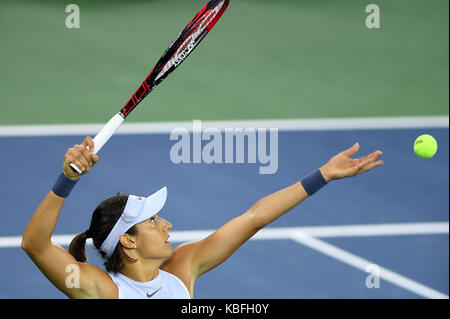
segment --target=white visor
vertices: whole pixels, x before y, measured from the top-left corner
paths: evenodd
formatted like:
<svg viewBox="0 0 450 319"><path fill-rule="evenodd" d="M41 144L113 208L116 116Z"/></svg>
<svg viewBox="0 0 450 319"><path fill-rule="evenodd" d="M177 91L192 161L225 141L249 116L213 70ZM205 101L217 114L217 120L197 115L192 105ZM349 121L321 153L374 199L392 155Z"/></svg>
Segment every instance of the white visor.
<svg viewBox="0 0 450 319"><path fill-rule="evenodd" d="M126 205L123 212L108 236L105 240L100 248L106 254L109 259L113 253L121 235L125 233L133 226L148 219L159 212L161 210L165 203L167 195L167 188L164 187L146 198L133 195L129 195Z"/></svg>

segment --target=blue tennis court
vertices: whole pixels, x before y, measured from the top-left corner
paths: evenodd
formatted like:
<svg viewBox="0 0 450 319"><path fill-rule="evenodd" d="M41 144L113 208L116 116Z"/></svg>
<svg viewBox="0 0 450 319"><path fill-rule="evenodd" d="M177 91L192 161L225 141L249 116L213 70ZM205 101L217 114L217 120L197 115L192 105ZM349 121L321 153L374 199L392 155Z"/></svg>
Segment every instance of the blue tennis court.
<svg viewBox="0 0 450 319"><path fill-rule="evenodd" d="M82 232L88 227L92 211L102 200L119 192L146 195L164 186L168 186L168 200L161 214L173 224L172 232L176 241L183 241L186 233L196 236L219 227L232 218L244 212L260 198L295 182L324 163L333 155L358 141L362 147L357 155L364 155L376 149L383 150L384 166L352 179L335 181L273 223L256 238L246 243L225 263L197 280L195 298L425 298L434 292L449 297L449 239L448 235L449 187L449 127L426 129L373 129L321 131L280 131L278 135L278 171L271 175L259 175L258 164L174 164L168 156L173 143L167 133L153 134L116 135L102 149L98 166L80 181L66 202L55 230L55 235L68 235ZM8 153L0 158L1 172L2 222L0 226L0 282L0 298L65 298L41 273L21 249L19 238L36 208L49 190L58 175L66 148L82 141L82 136L48 136L0 137L0 147ZM435 137L439 144L437 156L427 160L419 158L412 152L412 141L425 131ZM382 272L378 288L367 288L366 279L370 274L360 269L365 262L378 265L392 272L392 280L384 280ZM92 263L101 267L101 261L91 246L87 252ZM311 234L303 241L294 234Z"/></svg>

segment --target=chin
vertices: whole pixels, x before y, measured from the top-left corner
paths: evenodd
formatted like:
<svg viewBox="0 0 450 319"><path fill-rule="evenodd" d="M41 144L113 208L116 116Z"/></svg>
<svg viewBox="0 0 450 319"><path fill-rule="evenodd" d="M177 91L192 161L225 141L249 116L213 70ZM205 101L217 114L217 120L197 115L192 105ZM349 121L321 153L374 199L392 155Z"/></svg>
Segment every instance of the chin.
<svg viewBox="0 0 450 319"><path fill-rule="evenodd" d="M168 249L168 256L166 257L171 257L173 253L174 249L170 246Z"/></svg>
<svg viewBox="0 0 450 319"><path fill-rule="evenodd" d="M173 254L173 250L171 250L171 251L164 256L163 258L162 256L163 262L163 263L166 262L171 259L171 258Z"/></svg>

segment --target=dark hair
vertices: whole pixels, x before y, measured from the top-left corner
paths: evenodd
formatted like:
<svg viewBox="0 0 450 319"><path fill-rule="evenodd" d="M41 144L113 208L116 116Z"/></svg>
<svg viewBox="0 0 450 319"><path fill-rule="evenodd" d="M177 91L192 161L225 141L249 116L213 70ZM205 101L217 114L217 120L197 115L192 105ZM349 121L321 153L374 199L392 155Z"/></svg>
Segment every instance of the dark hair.
<svg viewBox="0 0 450 319"><path fill-rule="evenodd" d="M85 247L87 236L86 232L93 241L93 243L99 252L101 257L105 260L104 264L106 271L115 273L119 272L123 265L121 257L123 253L130 261L134 261L123 252L123 249L120 243L116 246L114 251L110 258L106 258L106 253L100 251L100 247L109 234L120 217L124 209L128 199L128 195L120 193L101 202L93 212L91 222L88 230L85 232L79 234L71 241L69 248L69 252L78 262L87 262L87 256ZM126 233L132 235L136 234L136 227L132 226Z"/></svg>

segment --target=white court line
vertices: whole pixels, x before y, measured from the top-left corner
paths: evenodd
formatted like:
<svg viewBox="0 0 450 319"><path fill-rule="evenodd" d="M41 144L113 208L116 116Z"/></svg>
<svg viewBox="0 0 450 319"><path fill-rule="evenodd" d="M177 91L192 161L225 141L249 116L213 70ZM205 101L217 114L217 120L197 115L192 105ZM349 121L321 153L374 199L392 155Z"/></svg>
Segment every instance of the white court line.
<svg viewBox="0 0 450 319"><path fill-rule="evenodd" d="M445 234L449 234L449 222L426 222L422 223L408 223L360 225L319 226L309 227L268 227L261 230L249 240L270 240L291 239L294 234L302 233L321 238L338 237L390 236L407 235L418 235ZM214 230L190 230L188 231L170 231L170 238L172 242L184 242L198 240L206 237L214 232ZM16 247L20 247L21 243L21 236L0 236L0 248ZM76 234L69 234L67 235L53 235L51 240L60 245L69 245ZM91 244L90 239L87 244Z"/></svg>
<svg viewBox="0 0 450 319"><path fill-rule="evenodd" d="M357 237L380 236L420 235L445 234L449 233L449 222L425 222L423 223L407 223L385 224L340 225L336 226L291 227L279 227L281 228L269 227L261 230L250 239L253 240L268 240L291 239L292 235L299 232L307 234L311 236L322 238L337 237ZM197 240L205 238L215 230L203 230L201 231L170 231L172 241L179 242Z"/></svg>
<svg viewBox="0 0 450 319"><path fill-rule="evenodd" d="M426 222L424 223L409 223L362 225L323 226L309 227L294 227L266 228L261 230L249 240L271 240L290 239L320 252L363 271L365 270L368 265L373 263L311 236L326 238L340 237L381 236L416 235L445 234L449 233L449 222ZM380 270L381 278L414 293L427 298L449 299L449 296L389 270L379 266ZM184 242L198 240L206 237L213 233L215 230L195 230L191 231L170 231L171 242ZM20 247L21 243L21 236L4 236L0 238L0 248L5 248ZM76 234L70 235L56 235L52 236L52 241L63 246L68 246ZM92 240L88 239L87 244L92 245Z"/></svg>
<svg viewBox="0 0 450 319"><path fill-rule="evenodd" d="M202 128L212 127L223 130L226 128L277 128L281 131L293 131L338 130L383 129L436 128L449 128L449 116L421 116L419 117L382 117L360 118L334 118L312 119L280 120L281 119L255 120L201 121ZM43 125L10 125L0 126L0 137L29 136L51 136L74 135L94 135L100 131L103 127L108 119L105 119L105 123L87 124L65 124ZM184 128L191 132L193 129L193 121L184 121L182 122L159 122L137 123L126 123L122 124L115 134L154 134L169 133L175 128Z"/></svg>
<svg viewBox="0 0 450 319"><path fill-rule="evenodd" d="M352 225L330 226L300 227L286 228L279 230L285 232L301 232L318 238L337 237L355 237L378 236L388 236L434 234L449 234L449 222L425 222L423 223L406 223L384 224L372 224ZM267 236L273 231L269 228L265 236Z"/></svg>
<svg viewBox="0 0 450 319"><path fill-rule="evenodd" d="M374 263L362 258L348 252L304 233L299 232L292 235L292 239L297 242L311 248L324 254L363 271L365 271L367 266ZM419 283L406 277L396 273L386 268L377 265L380 270L380 279L384 280L417 294L426 298L437 299L448 299L449 296Z"/></svg>

